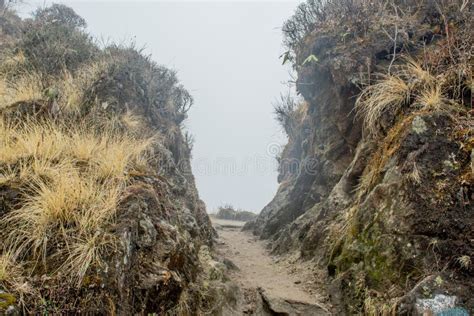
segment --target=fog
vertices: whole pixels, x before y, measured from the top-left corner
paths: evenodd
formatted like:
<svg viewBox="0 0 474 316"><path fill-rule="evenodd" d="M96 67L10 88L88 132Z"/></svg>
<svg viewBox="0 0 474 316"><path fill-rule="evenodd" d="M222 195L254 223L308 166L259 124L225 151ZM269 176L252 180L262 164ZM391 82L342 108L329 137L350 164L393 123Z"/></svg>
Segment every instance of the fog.
<svg viewBox="0 0 474 316"><path fill-rule="evenodd" d="M299 1L275 2L148 2L127 1L123 2L105 1L54 1L69 5L87 21L89 32L104 41L127 42L134 41L138 47L144 47L156 62L177 70L179 79L194 97L195 102L184 127L195 136L192 165L200 195L211 211L223 203L230 203L236 207L258 212L273 196L278 186L275 155L286 141L274 117L272 104L281 93L289 90L285 82L289 80L288 68L281 65L279 55L283 53L281 25L293 12ZM19 9L24 16L39 6L51 4L50 1L28 1Z"/></svg>

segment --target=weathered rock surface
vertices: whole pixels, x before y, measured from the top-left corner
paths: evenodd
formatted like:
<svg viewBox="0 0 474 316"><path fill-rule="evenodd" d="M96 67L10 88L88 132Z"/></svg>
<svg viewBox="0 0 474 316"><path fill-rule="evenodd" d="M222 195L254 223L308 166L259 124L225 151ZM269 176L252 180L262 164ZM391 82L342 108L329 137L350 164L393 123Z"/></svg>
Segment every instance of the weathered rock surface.
<svg viewBox="0 0 474 316"><path fill-rule="evenodd" d="M256 311L256 315L285 315L289 316L293 315L310 316L323 316L330 315L326 310L321 307L317 305L291 300L275 297L268 295L265 291L259 290L258 293L260 297L257 307Z"/></svg>
<svg viewBox="0 0 474 316"><path fill-rule="evenodd" d="M363 22L350 19L339 25L337 21L343 15L333 16L329 23L321 16L290 49L294 56L294 68L298 72L297 87L305 102L296 110L295 126L281 157L278 193L257 218L244 226L262 238L270 239L273 253L282 255L297 251L303 259L316 259L329 273L328 283L333 282L341 292L333 296L335 303L345 307L345 313L387 313L391 310L399 313L416 314L416 299L434 299L436 294L456 297L456 307L474 311L474 302L470 294L474 291L472 264L461 267L460 261L471 262L474 252L472 241L474 236L472 154L474 120L469 112L472 89L465 90L466 96L454 97L453 102L459 105L458 110L421 111L414 91L402 109L395 113L386 112L377 123L381 136L374 136L362 128L364 117L356 115L355 103L364 74L375 76L374 69L384 72L391 66L390 52L394 44L389 37L382 35L386 20L376 20L384 14L382 9L376 14L362 4L356 4L351 10L350 16L364 15L369 27L364 34L354 35ZM446 43L443 32L433 35L432 28L445 26L439 12L428 0L417 4L419 11L411 16L410 25L398 24L398 31L408 32L398 38L397 53L420 57L423 47L430 47L427 54L436 54ZM458 14L452 2L452 12L445 6L443 14L458 27L447 26L466 47L472 46L472 38L462 31L472 25L472 11ZM435 284L426 285L426 292L411 295L410 304L402 304L408 292L427 275L444 269L449 271ZM319 12L345 11L333 2ZM348 38L341 39L337 31L349 24ZM317 56L318 62L302 65L309 55ZM404 60L398 58L392 67L403 67ZM284 164L298 161L298 168L288 168ZM468 76L472 76L472 68L467 67ZM289 21L297 25L305 20ZM460 59L445 62L462 63ZM448 87L446 94L453 96Z"/></svg>

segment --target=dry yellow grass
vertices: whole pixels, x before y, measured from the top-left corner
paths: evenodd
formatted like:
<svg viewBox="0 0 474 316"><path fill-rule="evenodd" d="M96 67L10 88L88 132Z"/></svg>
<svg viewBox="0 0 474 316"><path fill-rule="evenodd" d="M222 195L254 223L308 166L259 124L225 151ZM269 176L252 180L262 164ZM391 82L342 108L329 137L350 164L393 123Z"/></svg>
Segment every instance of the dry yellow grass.
<svg viewBox="0 0 474 316"><path fill-rule="evenodd" d="M421 91L416 100L420 104L423 109L428 110L438 111L442 109L447 103L447 99L443 97L440 86L438 84L433 87L429 87L425 90Z"/></svg>
<svg viewBox="0 0 474 316"><path fill-rule="evenodd" d="M406 103L409 101L410 93L410 86L401 77L394 75L381 75L381 80L363 90L356 102L356 109L359 115L363 117L364 121L364 126L371 134L378 134L378 124L381 118L386 112L395 113Z"/></svg>
<svg viewBox="0 0 474 316"><path fill-rule="evenodd" d="M154 140L151 138L140 141L134 138L126 137L117 137L109 136L110 141L105 143L104 148L97 155L94 160L95 168L95 172L98 177L105 178L112 178L110 177L119 178L126 177L126 172L131 165L135 164L146 150L146 149L150 147Z"/></svg>
<svg viewBox="0 0 474 316"><path fill-rule="evenodd" d="M2 75L2 79L10 77L13 75L17 76L21 73L26 73L24 72L26 61L27 61L23 51L21 50L16 52L8 51L3 51L0 57L0 74Z"/></svg>
<svg viewBox="0 0 474 316"><path fill-rule="evenodd" d="M458 257L456 260L462 268L467 269L471 266L471 260L470 256L466 255L465 255Z"/></svg>
<svg viewBox="0 0 474 316"><path fill-rule="evenodd" d="M102 267L102 255L110 249L114 248L116 240L112 234L94 232L96 233L83 234L73 239L73 240L69 247L67 257L59 270L64 274L68 274L68 271L74 271L72 277L75 284L80 285L90 265L94 264L99 267Z"/></svg>
<svg viewBox="0 0 474 316"><path fill-rule="evenodd" d="M105 59L90 63L77 70L74 75L68 72L64 73L61 78L53 80L44 80L40 74L32 72L27 72L21 68L22 55L15 56L3 61L1 65L2 71L8 72L10 68L19 76L13 80L0 79L0 107L6 107L20 101L28 101L46 99L53 97L57 99L60 111L67 113L79 113L82 107L87 90L106 68L109 64ZM58 94L54 96L48 96L45 92L48 88ZM42 86L45 81L49 82L49 86Z"/></svg>
<svg viewBox="0 0 474 316"><path fill-rule="evenodd" d="M27 284L26 286L23 281L22 269L16 261L13 253L9 251L5 251L4 253L0 255L0 285L7 289L12 289L22 294L28 290Z"/></svg>
<svg viewBox="0 0 474 316"><path fill-rule="evenodd" d="M22 76L21 77L10 82L6 82L3 78L0 82L0 108L13 104L20 101L28 101L42 99L43 97L43 92L42 79L40 75L34 73L30 73Z"/></svg>
<svg viewBox="0 0 474 316"><path fill-rule="evenodd" d="M79 113L82 107L87 89L92 85L94 81L98 79L100 75L108 67L108 62L104 59L87 64L75 72L74 76L70 73L64 73L62 80L57 83L58 89L60 92L59 104L62 112L68 112Z"/></svg>
<svg viewBox="0 0 474 316"><path fill-rule="evenodd" d="M20 271L16 265L12 254L8 252L5 253L1 255L0 256L0 283L3 282L8 282L15 278L19 275Z"/></svg>
<svg viewBox="0 0 474 316"><path fill-rule="evenodd" d="M95 132L80 124L74 128L52 123L41 123L29 121L13 127L1 120L0 127L0 143L3 147L0 153L0 160L5 166L0 169L0 181L4 184L14 181L22 188L23 195L21 207L12 211L2 218L1 236L5 242L4 249L11 249L15 255L22 256L34 261L42 263L45 269L59 270L79 284L91 265L100 266L102 253L114 245L113 239L107 232L107 228L113 222L121 194L126 186L129 172L136 163L141 163L146 151L152 145L153 139L139 139L124 134L118 135L111 131Z"/></svg>
<svg viewBox="0 0 474 316"><path fill-rule="evenodd" d="M4 171L0 172L0 185L2 185L6 184L10 182L15 178L15 174L9 170Z"/></svg>
<svg viewBox="0 0 474 316"><path fill-rule="evenodd" d="M15 257L11 251L4 251L4 253L0 255L0 286L2 289L7 291L4 295L0 301L0 303L4 303L10 301L10 303L19 303L20 305L24 305L24 298L26 294L31 294L39 296L39 294L26 282L23 274L24 270ZM18 295L14 296L8 292L16 293Z"/></svg>
<svg viewBox="0 0 474 316"><path fill-rule="evenodd" d="M406 63L401 67L400 71L408 81L412 82L413 85L418 87L419 90L432 87L436 84L437 78L427 69L423 68L420 62L410 57L408 57L404 59Z"/></svg>
<svg viewBox="0 0 474 316"><path fill-rule="evenodd" d="M5 73L9 71L18 69L18 67L26 63L26 58L23 51L19 50L18 52L12 53L5 53L2 57L1 63L3 72Z"/></svg>
<svg viewBox="0 0 474 316"><path fill-rule="evenodd" d="M2 58L0 66L0 71L3 75L0 81L0 108L21 101L27 101L41 99L43 96L42 76L40 74L24 70L25 57L22 51L17 52L19 53L11 54L5 54ZM14 73L15 75L14 79L7 80L10 74Z"/></svg>
<svg viewBox="0 0 474 316"><path fill-rule="evenodd" d="M411 58L406 58L404 65L398 67L394 74L380 75L380 79L376 83L365 88L356 100L356 106L357 114L364 119L364 128L374 135L379 135L379 122L385 113L390 113L391 116L396 116L404 105L432 112L456 110L455 102L446 98L443 93L443 84L446 80L445 73L435 77L429 70L422 67L420 63Z"/></svg>

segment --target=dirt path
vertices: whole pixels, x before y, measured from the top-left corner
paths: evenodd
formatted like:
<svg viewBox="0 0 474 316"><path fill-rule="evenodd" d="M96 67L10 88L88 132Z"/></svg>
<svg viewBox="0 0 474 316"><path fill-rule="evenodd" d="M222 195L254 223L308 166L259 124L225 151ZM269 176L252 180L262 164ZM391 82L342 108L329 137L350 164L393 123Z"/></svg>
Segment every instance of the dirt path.
<svg viewBox="0 0 474 316"><path fill-rule="evenodd" d="M268 300L281 303L286 302L319 307L321 311L320 315L326 315L327 308L321 303L327 299L317 292L317 285L314 281L315 275L311 267L297 266L288 258L280 261L269 254L265 247L264 242L247 232L241 232L242 222L229 221L213 219L213 223L219 233L218 250L221 255L231 261L238 269L231 271L231 278L243 289L247 306L243 306L243 313L254 314L255 294L260 287L263 291ZM314 315L314 310L310 312L295 312L295 315Z"/></svg>

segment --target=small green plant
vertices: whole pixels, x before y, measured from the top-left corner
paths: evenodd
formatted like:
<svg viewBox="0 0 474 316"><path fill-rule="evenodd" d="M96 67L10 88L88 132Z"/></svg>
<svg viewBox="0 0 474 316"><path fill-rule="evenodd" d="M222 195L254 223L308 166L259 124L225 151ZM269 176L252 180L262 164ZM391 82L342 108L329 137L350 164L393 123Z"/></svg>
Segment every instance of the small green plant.
<svg viewBox="0 0 474 316"><path fill-rule="evenodd" d="M314 55L312 54L310 55L306 58L302 64L302 66L304 66L308 64L313 64L318 62L320 60Z"/></svg>

